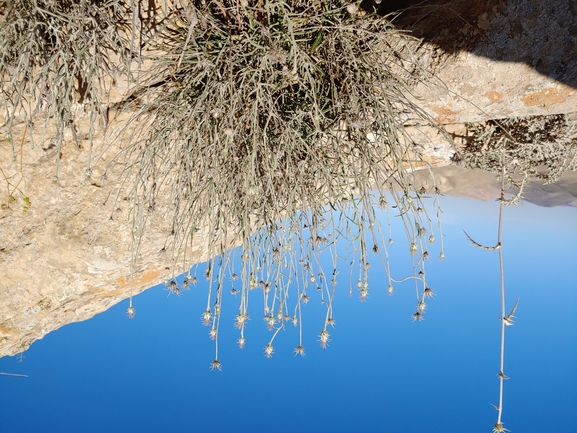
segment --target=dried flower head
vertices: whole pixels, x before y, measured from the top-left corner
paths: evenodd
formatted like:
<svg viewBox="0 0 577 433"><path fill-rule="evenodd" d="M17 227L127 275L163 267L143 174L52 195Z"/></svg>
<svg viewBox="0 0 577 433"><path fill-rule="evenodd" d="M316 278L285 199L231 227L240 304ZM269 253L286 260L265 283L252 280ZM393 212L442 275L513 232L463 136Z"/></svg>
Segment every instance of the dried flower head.
<svg viewBox="0 0 577 433"><path fill-rule="evenodd" d="M271 315L267 315L269 316L265 316L264 319L267 324L268 329L271 330L274 328L275 322L275 318Z"/></svg>
<svg viewBox="0 0 577 433"><path fill-rule="evenodd" d="M304 357L305 355L305 351L303 346L301 345L300 345L296 347L294 351L295 355L300 355Z"/></svg>
<svg viewBox="0 0 577 433"><path fill-rule="evenodd" d="M211 362L210 370L219 369L217 370L222 371L222 366L219 360L217 359L216 359Z"/></svg>
<svg viewBox="0 0 577 433"><path fill-rule="evenodd" d="M331 317L327 319L327 324L332 326L333 328L336 324L336 322L334 318L332 317Z"/></svg>
<svg viewBox="0 0 577 433"><path fill-rule="evenodd" d="M426 303L423 301L422 301L417 304L417 310L422 313L426 310Z"/></svg>
<svg viewBox="0 0 577 433"><path fill-rule="evenodd" d="M413 321L421 321L425 319L421 313L421 312L417 311L412 317Z"/></svg>
<svg viewBox="0 0 577 433"><path fill-rule="evenodd" d="M428 287L427 286L424 290L424 296L427 297L432 298L434 295L434 293L432 289Z"/></svg>
<svg viewBox="0 0 577 433"><path fill-rule="evenodd" d="M209 332L209 336L211 340L215 340L217 335L217 330L214 328L212 328Z"/></svg>
<svg viewBox="0 0 577 433"><path fill-rule="evenodd" d="M265 356L268 358L272 357L273 353L274 353L274 349L271 342L265 347Z"/></svg>
<svg viewBox="0 0 577 433"><path fill-rule="evenodd" d="M416 242L412 242L410 246L410 252L411 254L415 254L417 251L417 244Z"/></svg>
<svg viewBox="0 0 577 433"><path fill-rule="evenodd" d="M330 340L330 338L329 340L330 335L327 330L323 330L319 335L321 346L322 348L326 348L327 345Z"/></svg>
<svg viewBox="0 0 577 433"><path fill-rule="evenodd" d="M292 321L293 325L296 326L297 326L298 322L298 320L296 316L297 315L293 316Z"/></svg>
<svg viewBox="0 0 577 433"><path fill-rule="evenodd" d="M130 319L134 318L135 314L135 308L131 305L130 305L127 310L127 314Z"/></svg>
<svg viewBox="0 0 577 433"><path fill-rule="evenodd" d="M391 285L389 285L387 289L388 295L391 296L393 294L394 290L393 286Z"/></svg>
<svg viewBox="0 0 577 433"><path fill-rule="evenodd" d="M500 433L504 432L509 431L508 429L504 428L503 423L501 422L499 422L494 425L493 430L494 433Z"/></svg>
<svg viewBox="0 0 577 433"><path fill-rule="evenodd" d="M309 302L309 298L308 295L304 294L302 297L302 301L306 304Z"/></svg>
<svg viewBox="0 0 577 433"><path fill-rule="evenodd" d="M201 317L203 325L208 326L210 323L211 317L212 317L210 309L207 309L201 316Z"/></svg>
<svg viewBox="0 0 577 433"><path fill-rule="evenodd" d="M240 337L237 342L240 349L244 348L245 344L245 342L246 342L244 337Z"/></svg>
<svg viewBox="0 0 577 433"><path fill-rule="evenodd" d="M249 318L248 314L244 313L239 313L236 317L235 323L235 327L239 329L241 329Z"/></svg>

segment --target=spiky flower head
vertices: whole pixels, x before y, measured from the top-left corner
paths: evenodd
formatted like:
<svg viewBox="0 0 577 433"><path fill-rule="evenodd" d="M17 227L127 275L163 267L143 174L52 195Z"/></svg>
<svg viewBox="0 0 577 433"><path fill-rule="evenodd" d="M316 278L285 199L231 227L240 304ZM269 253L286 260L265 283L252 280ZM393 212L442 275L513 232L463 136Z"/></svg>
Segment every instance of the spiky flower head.
<svg viewBox="0 0 577 433"><path fill-rule="evenodd" d="M296 316L296 315L292 318L292 322L294 326L297 326L298 322L298 320Z"/></svg>
<svg viewBox="0 0 577 433"><path fill-rule="evenodd" d="M245 324L249 317L248 314L244 313L239 313L236 317L235 326L236 328L241 329Z"/></svg>
<svg viewBox="0 0 577 433"><path fill-rule="evenodd" d="M209 331L209 335L211 339L211 340L215 340L217 335L217 330L214 328L213 328Z"/></svg>
<svg viewBox="0 0 577 433"><path fill-rule="evenodd" d="M417 310L422 313L426 310L426 303L423 301L422 301L417 304Z"/></svg>
<svg viewBox="0 0 577 433"><path fill-rule="evenodd" d="M265 348L265 355L267 358L271 358L274 352L274 347L273 349L272 343L269 343Z"/></svg>
<svg viewBox="0 0 577 433"><path fill-rule="evenodd" d="M319 335L321 346L323 349L326 348L327 345L330 340L330 338L329 340L330 335L327 330L323 330Z"/></svg>
<svg viewBox="0 0 577 433"><path fill-rule="evenodd" d="M499 422L494 425L493 430L494 433L500 433L504 432L509 431L508 429L504 428L503 423L501 422Z"/></svg>
<svg viewBox="0 0 577 433"><path fill-rule="evenodd" d="M174 280L170 280L167 285L167 286L169 293L174 293L172 294L180 295L180 290L178 286L178 283Z"/></svg>
<svg viewBox="0 0 577 433"><path fill-rule="evenodd" d="M268 315L264 317L264 319L267 324L268 329L271 330L274 328L275 323L275 319L272 315Z"/></svg>
<svg viewBox="0 0 577 433"><path fill-rule="evenodd" d="M135 308L131 305L130 305L127 310L127 314L130 319L134 318L135 314Z"/></svg>
<svg viewBox="0 0 577 433"><path fill-rule="evenodd" d="M237 342L240 349L244 348L246 341L244 337L240 337Z"/></svg>
<svg viewBox="0 0 577 433"><path fill-rule="evenodd" d="M207 309L201 316L203 325L205 326L209 326L211 318L212 317L210 309Z"/></svg>
<svg viewBox="0 0 577 433"><path fill-rule="evenodd" d="M301 345L300 345L296 347L294 351L295 355L300 355L304 357L305 355L305 351L303 346Z"/></svg>
<svg viewBox="0 0 577 433"><path fill-rule="evenodd" d="M434 293L432 289L428 287L426 287L424 291L424 296L430 298L434 296Z"/></svg>
<svg viewBox="0 0 577 433"><path fill-rule="evenodd" d="M222 371L222 365L218 359L216 359L211 362L210 370L218 369L220 371Z"/></svg>
<svg viewBox="0 0 577 433"><path fill-rule="evenodd" d="M332 317L331 317L327 319L327 324L332 326L333 328L336 324L336 322L334 318Z"/></svg>
<svg viewBox="0 0 577 433"><path fill-rule="evenodd" d="M424 318L421 312L417 311L412 317L413 321L420 321L424 320Z"/></svg>

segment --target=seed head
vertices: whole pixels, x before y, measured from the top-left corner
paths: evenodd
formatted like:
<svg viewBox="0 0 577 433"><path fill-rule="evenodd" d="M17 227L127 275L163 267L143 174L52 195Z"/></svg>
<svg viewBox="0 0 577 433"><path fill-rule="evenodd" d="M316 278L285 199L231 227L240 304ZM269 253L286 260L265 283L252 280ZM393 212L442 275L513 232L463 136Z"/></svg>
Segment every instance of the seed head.
<svg viewBox="0 0 577 433"><path fill-rule="evenodd" d="M300 355L304 357L305 355L305 351L303 346L301 345L300 345L296 347L294 351L295 355Z"/></svg>
<svg viewBox="0 0 577 433"><path fill-rule="evenodd" d="M211 312L210 310L206 310L202 315L201 317L202 319L203 325L207 326L210 324L211 316L212 318Z"/></svg>
<svg viewBox="0 0 577 433"><path fill-rule="evenodd" d="M239 329L241 329L244 325L248 319L250 317L245 313L241 313L236 316L235 327Z"/></svg>
<svg viewBox="0 0 577 433"><path fill-rule="evenodd" d="M269 316L265 316L264 319L267 324L268 329L271 330L274 328L275 322L275 318L271 315L267 315Z"/></svg>
<svg viewBox="0 0 577 433"><path fill-rule="evenodd" d="M330 338L329 340L330 335L327 330L323 330L319 335L321 346L323 349L326 348L327 345L330 340Z"/></svg>
<svg viewBox="0 0 577 433"><path fill-rule="evenodd" d="M360 296L361 302L365 302L368 296L368 290L367 288L363 288L360 293Z"/></svg>
<svg viewBox="0 0 577 433"><path fill-rule="evenodd" d="M390 297L393 293L394 289L392 285L389 285L387 289L388 294Z"/></svg>
<svg viewBox="0 0 577 433"><path fill-rule="evenodd" d="M240 349L244 348L245 344L245 339L244 337L240 337L237 342Z"/></svg>
<svg viewBox="0 0 577 433"><path fill-rule="evenodd" d="M135 314L135 309L132 305L130 306L129 306L127 310L127 314L130 319L134 318Z"/></svg>
<svg viewBox="0 0 577 433"><path fill-rule="evenodd" d="M211 340L215 340L217 335L217 330L213 328L209 331L209 335Z"/></svg>
<svg viewBox="0 0 577 433"><path fill-rule="evenodd" d="M504 432L509 431L508 429L504 428L503 423L501 422L499 422L494 425L493 430L494 433L500 433Z"/></svg>
<svg viewBox="0 0 577 433"><path fill-rule="evenodd" d="M421 321L425 319L421 313L421 312L417 311L412 317L413 321Z"/></svg>
<svg viewBox="0 0 577 433"><path fill-rule="evenodd" d="M417 310L421 313L423 313L426 309L426 303L422 301L417 304Z"/></svg>
<svg viewBox="0 0 577 433"><path fill-rule="evenodd" d="M265 355L267 358L271 358L274 352L274 349L271 343L269 343L265 348Z"/></svg>
<svg viewBox="0 0 577 433"><path fill-rule="evenodd" d="M212 370L217 369L220 371L222 371L222 366L219 360L217 359L216 359L212 361L210 368Z"/></svg>
<svg viewBox="0 0 577 433"><path fill-rule="evenodd" d="M425 297L429 297L430 298L434 296L434 293L432 289L428 287L426 287L424 291L424 293Z"/></svg>

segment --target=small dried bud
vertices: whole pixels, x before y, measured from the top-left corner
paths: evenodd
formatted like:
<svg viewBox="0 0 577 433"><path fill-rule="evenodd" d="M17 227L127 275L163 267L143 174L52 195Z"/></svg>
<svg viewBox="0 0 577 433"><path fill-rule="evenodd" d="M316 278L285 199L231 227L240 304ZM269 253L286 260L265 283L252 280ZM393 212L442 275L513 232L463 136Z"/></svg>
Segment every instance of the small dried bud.
<svg viewBox="0 0 577 433"><path fill-rule="evenodd" d="M347 11L352 15L353 15L357 14L358 10L359 10L357 4L353 3L347 5Z"/></svg>

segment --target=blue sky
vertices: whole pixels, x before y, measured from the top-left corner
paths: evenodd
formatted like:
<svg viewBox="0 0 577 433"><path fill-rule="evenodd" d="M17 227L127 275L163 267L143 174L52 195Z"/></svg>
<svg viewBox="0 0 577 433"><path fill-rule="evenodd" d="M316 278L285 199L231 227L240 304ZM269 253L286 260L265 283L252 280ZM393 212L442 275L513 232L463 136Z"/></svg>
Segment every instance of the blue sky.
<svg viewBox="0 0 577 433"><path fill-rule="evenodd" d="M463 235L463 229L480 242L490 244L496 241L498 203L442 197L446 260L436 261L436 252L427 268L428 283L436 293L422 322L410 321L415 309L414 290L410 283L398 284L392 297L386 295L387 280L378 266L371 267L369 301L361 303L357 291L349 298L347 277L340 280L334 306L336 324L328 348L322 350L317 340L324 321L324 308L314 295L305 309L304 335L305 357L295 357L292 351L298 343L298 328L287 327L275 340L275 354L268 360L263 353L271 334L256 314L247 325L247 346L241 350L236 346L237 330L233 327L238 301L226 291L220 333L220 357L224 371L209 371L215 348L199 318L207 303L204 281L181 296L169 296L162 286L150 289L134 299L137 314L134 320L126 319L127 300L86 322L68 325L32 345L21 357L0 358L0 371L28 374L28 378L0 376L0 431L39 432L163 431L274 432L401 432L490 432L497 415L491 404L498 404L498 385L500 329L499 255L472 247ZM548 431L577 431L577 272L577 210L569 207L543 208L528 204L505 209L504 252L508 310L520 298L515 326L507 328L505 373L512 378L505 383L503 424L513 432ZM409 271L408 246L399 241L392 249L392 266L401 273ZM401 227L394 226L398 240L402 237Z"/></svg>

